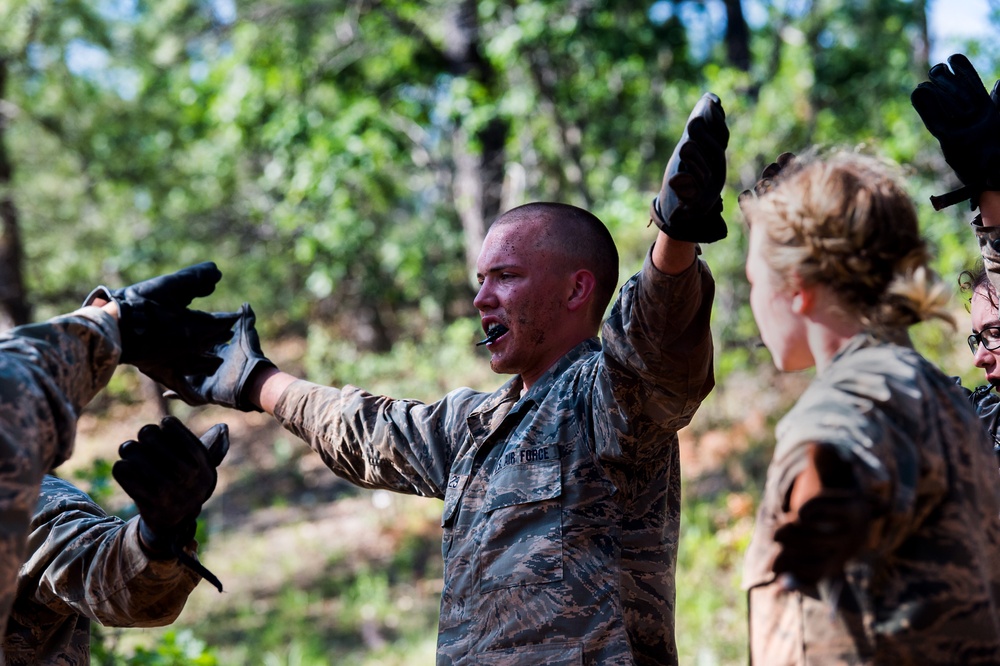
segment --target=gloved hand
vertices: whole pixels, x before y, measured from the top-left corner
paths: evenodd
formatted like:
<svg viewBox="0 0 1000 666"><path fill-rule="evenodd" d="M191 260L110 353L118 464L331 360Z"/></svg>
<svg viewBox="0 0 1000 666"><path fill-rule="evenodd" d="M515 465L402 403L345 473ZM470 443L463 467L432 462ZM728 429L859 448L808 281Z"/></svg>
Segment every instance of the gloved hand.
<svg viewBox="0 0 1000 666"><path fill-rule="evenodd" d="M937 210L962 201L971 200L971 209L976 210L979 195L983 190L1000 190L1000 80L994 87L992 94L988 94L976 70L963 54L955 54L948 58L949 67L942 63L934 65L929 71L930 81L919 84L911 95L911 103L932 135L939 141L945 160L966 187L931 200Z"/></svg>
<svg viewBox="0 0 1000 666"><path fill-rule="evenodd" d="M721 214L723 207L721 193L726 178L726 162L725 151L728 145L729 133L720 99L712 93L705 93L695 106L688 119L684 133L675 148L666 168L660 192L651 203L651 220L671 238L683 241L709 243L727 237L727 228Z"/></svg>
<svg viewBox="0 0 1000 666"><path fill-rule="evenodd" d="M244 303L239 312L231 340L216 346L212 353L220 359L221 363L213 373L187 377L193 391L200 401L235 408L245 412L262 410L247 398L246 391L248 382L255 371L277 367L262 353L259 337L255 327L256 316L249 303Z"/></svg>
<svg viewBox="0 0 1000 666"><path fill-rule="evenodd" d="M227 453L229 446L228 427L224 424L216 424L199 439L176 418L168 416L162 419L159 425L146 425L138 432L137 439L124 442L119 448L120 459L111 467L114 478L135 503L139 513L139 532L142 543L154 558L178 557L221 590L219 580L182 549L195 537L196 521L204 503L213 493L217 480L217 468Z"/></svg>
<svg viewBox="0 0 1000 666"><path fill-rule="evenodd" d="M774 179L791 165L795 163L795 155L790 152L783 152L777 157L775 162L768 164L762 171L760 178L755 184L752 190L748 189L742 191L737 199L741 207L750 198L759 197L774 188Z"/></svg>
<svg viewBox="0 0 1000 666"><path fill-rule="evenodd" d="M210 373L218 366L219 360L209 353L213 346L230 338L232 326L237 318L237 313L210 313L187 309L193 299L211 294L222 275L213 262L204 262L170 274L159 276L118 290L100 286L93 290L84 302L86 306L98 298L115 302L119 310L119 325L122 341L121 363L130 364L178 394L191 404L200 404L184 376Z"/></svg>

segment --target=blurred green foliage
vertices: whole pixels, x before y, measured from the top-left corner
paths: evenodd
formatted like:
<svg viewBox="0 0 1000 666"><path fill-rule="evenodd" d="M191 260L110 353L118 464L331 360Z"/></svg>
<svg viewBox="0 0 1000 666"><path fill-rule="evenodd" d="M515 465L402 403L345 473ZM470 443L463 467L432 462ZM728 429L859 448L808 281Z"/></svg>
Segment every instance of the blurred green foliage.
<svg viewBox="0 0 1000 666"><path fill-rule="evenodd" d="M205 642L195 637L191 630L166 630L153 647L138 646L129 656L122 656L117 649L117 639L122 630L106 629L95 624L92 629L92 649L91 658L94 666L218 666L219 662L213 650L207 646Z"/></svg>
<svg viewBox="0 0 1000 666"><path fill-rule="evenodd" d="M594 209L613 229L629 271L637 267L650 240L645 210L691 106L705 89L723 97L732 134L726 206L731 238L706 250L721 287L716 308L722 369L745 367L744 344L754 335L741 268L745 242L735 197L779 151L819 145L860 146L909 166L908 178L943 274L951 276L975 258L964 211L932 212L926 198L953 180L934 142L910 107L908 93L926 74L925 3L896 0L794 3L742 2L750 23L748 70L727 62L723 2L484 1L281 3L12 0L0 6L0 59L6 71L4 141L15 171L10 193L20 212L29 298L39 317L71 308L94 283L122 284L203 259L215 259L226 276L204 307L233 309L245 300L255 304L264 336L318 326L364 350L382 350L473 313L466 253L477 237L464 228L461 159L487 157L500 164L478 164L478 176L494 174L503 207L535 199L563 200ZM998 62L993 44L968 44L987 81Z"/></svg>

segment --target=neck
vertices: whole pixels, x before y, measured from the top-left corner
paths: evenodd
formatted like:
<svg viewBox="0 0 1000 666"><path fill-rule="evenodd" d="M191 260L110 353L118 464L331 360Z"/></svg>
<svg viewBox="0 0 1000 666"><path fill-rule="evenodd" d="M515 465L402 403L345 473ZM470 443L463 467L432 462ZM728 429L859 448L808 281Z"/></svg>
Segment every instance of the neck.
<svg viewBox="0 0 1000 666"><path fill-rule="evenodd" d="M838 316L827 311L825 316L811 318L807 334L809 346L818 371L825 369L848 341L863 330L860 322L849 316Z"/></svg>
<svg viewBox="0 0 1000 666"><path fill-rule="evenodd" d="M554 365L577 346L585 341L595 337L594 335L581 333L580 335L569 339L559 352L552 355L544 366L540 363L537 369L527 371L520 373L522 384L521 396L527 393L534 384Z"/></svg>

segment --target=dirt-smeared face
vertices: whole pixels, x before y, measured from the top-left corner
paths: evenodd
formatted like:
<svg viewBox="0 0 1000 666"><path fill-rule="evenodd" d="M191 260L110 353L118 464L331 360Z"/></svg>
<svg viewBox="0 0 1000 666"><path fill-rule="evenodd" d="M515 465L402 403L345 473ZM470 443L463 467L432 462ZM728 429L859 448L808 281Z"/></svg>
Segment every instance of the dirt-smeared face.
<svg viewBox="0 0 1000 666"><path fill-rule="evenodd" d="M492 226L488 233L477 263L477 279L481 287L473 303L480 313L483 329L492 340L487 346L491 354L491 368L497 373L520 374L528 386L568 350L564 348L563 324L565 302L569 295L570 282L564 263L554 250L544 222L537 220L525 220Z"/></svg>

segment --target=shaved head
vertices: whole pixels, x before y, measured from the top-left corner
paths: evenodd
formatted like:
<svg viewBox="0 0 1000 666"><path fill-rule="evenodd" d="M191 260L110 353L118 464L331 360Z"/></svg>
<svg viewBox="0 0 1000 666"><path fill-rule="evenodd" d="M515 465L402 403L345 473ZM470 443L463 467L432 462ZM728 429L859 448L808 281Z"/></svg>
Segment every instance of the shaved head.
<svg viewBox="0 0 1000 666"><path fill-rule="evenodd" d="M618 276L618 253L612 236L602 221L590 212L568 204L545 202L537 202L523 205L505 212L493 223L494 227L515 224L538 224L537 247L551 255L552 261L561 263L567 272L583 269L590 271L596 278L592 316L599 325L617 286Z"/></svg>

